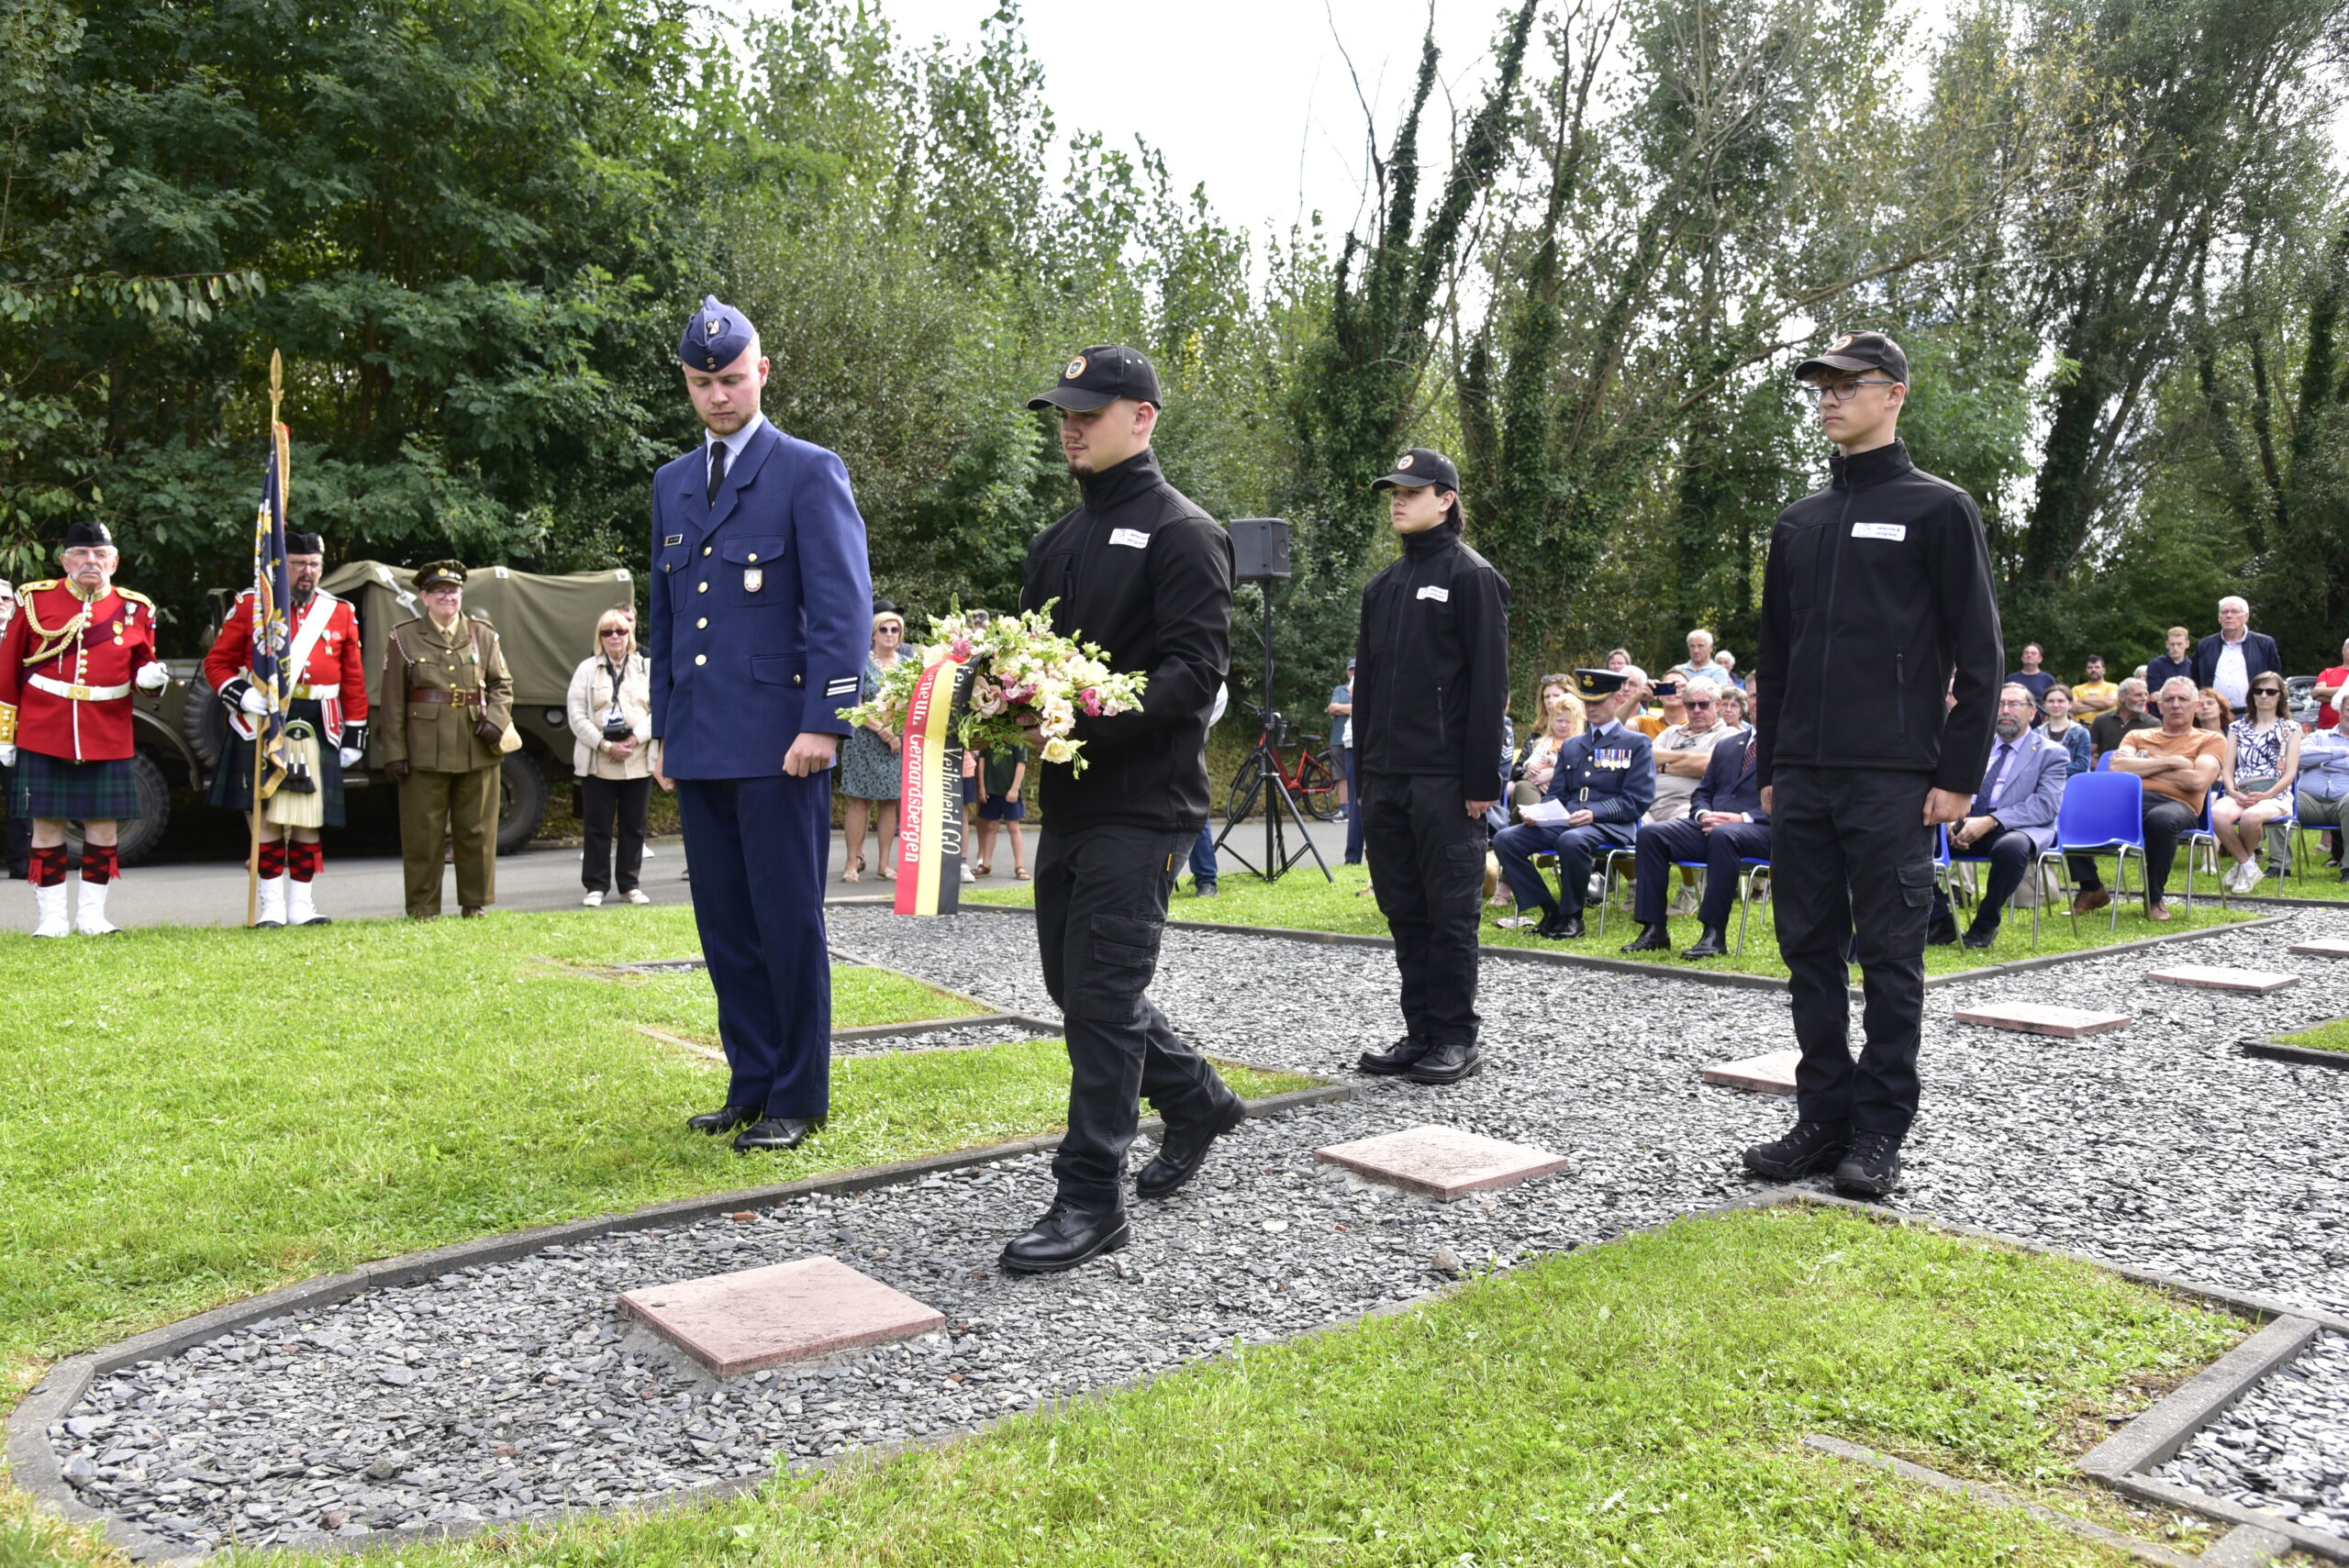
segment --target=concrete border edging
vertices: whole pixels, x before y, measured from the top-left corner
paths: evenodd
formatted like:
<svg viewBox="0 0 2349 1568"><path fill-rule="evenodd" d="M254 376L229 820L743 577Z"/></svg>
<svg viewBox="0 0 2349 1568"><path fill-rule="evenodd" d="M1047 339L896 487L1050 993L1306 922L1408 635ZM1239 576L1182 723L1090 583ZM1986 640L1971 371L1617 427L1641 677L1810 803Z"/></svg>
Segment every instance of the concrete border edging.
<svg viewBox="0 0 2349 1568"><path fill-rule="evenodd" d="M2305 1318L2288 1316L2273 1319L2248 1340L2203 1370L2112 1435L2079 1461L2080 1469L2105 1481L2132 1474L2173 1458L2192 1435L2225 1411L2248 1389L2285 1363L2297 1358L2321 1331L2319 1324Z"/></svg>
<svg viewBox="0 0 2349 1568"><path fill-rule="evenodd" d="M2337 1051L2297 1045L2278 1037L2252 1037L2240 1041L2240 1051L2245 1056L2342 1071L2349 1071L2349 1051ZM2335 1018L2321 1020L2305 1027L2309 1029L2324 1028L2332 1024L2349 1022L2349 1018Z"/></svg>

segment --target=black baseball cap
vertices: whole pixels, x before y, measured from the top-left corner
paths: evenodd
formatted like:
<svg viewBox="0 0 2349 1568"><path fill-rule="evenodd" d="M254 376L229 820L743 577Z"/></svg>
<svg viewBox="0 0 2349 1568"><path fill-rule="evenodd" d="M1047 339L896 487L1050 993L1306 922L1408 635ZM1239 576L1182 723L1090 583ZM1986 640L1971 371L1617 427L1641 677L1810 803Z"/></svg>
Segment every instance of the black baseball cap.
<svg viewBox="0 0 2349 1568"><path fill-rule="evenodd" d="M1163 409L1163 401L1152 365L1140 351L1119 345L1097 345L1084 350L1066 361L1058 384L1029 399L1027 407L1039 410L1049 406L1077 412L1095 411L1119 398L1129 398Z"/></svg>
<svg viewBox="0 0 2349 1568"><path fill-rule="evenodd" d="M1885 334L1874 332L1843 333L1823 353L1804 361L1794 372L1798 381L1820 371L1853 372L1881 370L1905 385L1909 379L1909 369L1905 352L1896 341Z"/></svg>
<svg viewBox="0 0 2349 1568"><path fill-rule="evenodd" d="M1448 459L1431 449L1413 448L1396 459L1394 470L1372 483L1375 491L1394 487L1418 487L1430 486L1456 493L1461 489L1456 466Z"/></svg>

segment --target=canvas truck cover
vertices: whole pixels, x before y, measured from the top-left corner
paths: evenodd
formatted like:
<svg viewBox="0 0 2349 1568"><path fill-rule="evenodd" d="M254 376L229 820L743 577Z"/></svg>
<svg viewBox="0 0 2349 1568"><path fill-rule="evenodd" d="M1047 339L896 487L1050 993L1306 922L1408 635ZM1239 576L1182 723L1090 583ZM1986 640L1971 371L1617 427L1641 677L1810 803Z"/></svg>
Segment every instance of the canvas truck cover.
<svg viewBox="0 0 2349 1568"><path fill-rule="evenodd" d="M497 629L513 681L516 706L562 706L574 669L594 652L595 625L604 611L617 605L634 605L633 575L625 569L562 574L538 574L495 565L473 569L463 590L464 613L487 620ZM325 574L321 585L326 591L351 602L360 618L370 702L379 702L384 648L390 628L424 612L411 584L414 567L353 560Z"/></svg>

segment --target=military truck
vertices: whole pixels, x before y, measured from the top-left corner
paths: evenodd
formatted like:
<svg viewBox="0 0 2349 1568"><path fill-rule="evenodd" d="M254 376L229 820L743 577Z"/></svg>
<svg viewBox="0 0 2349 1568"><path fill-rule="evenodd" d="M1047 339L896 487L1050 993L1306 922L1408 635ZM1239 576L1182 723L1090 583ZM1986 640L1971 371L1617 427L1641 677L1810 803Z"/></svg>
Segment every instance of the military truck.
<svg viewBox="0 0 2349 1568"><path fill-rule="evenodd" d="M545 820L553 787L573 776L573 740L564 710L572 673L593 651L595 624L606 609L634 600L633 576L627 570L542 575L500 566L475 570L465 587L465 609L495 626L512 675L514 721L524 745L503 759L497 850L509 854L529 842ZM172 683L159 694L135 695L136 772L142 816L125 825L119 849L125 864L136 863L158 846L170 822L173 790L207 788L228 732L227 717L195 660L173 660ZM384 643L391 627L423 612L410 584L413 568L355 560L325 574L323 589L351 603L359 621L371 707L379 700ZM345 777L352 792L392 787L377 769L371 733L370 757ZM216 634L235 595L220 592L206 645Z"/></svg>

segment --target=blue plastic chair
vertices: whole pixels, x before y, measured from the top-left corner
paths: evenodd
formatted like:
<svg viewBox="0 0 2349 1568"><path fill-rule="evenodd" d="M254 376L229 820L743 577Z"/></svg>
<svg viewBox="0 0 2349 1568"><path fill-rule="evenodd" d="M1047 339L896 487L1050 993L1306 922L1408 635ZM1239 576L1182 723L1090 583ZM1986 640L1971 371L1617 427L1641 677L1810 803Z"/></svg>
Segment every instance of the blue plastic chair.
<svg viewBox="0 0 2349 1568"><path fill-rule="evenodd" d="M2143 868L2145 853L2143 817L2143 784L2139 775L2104 770L2068 780L2059 812L2055 844L2039 861L2077 853L2114 853L2119 861L2110 930L2117 932L2118 904L2126 895L2126 870L2129 854L2135 853ZM2063 884L2069 892L2071 883L2066 861ZM2076 907L2072 916L2076 940L2078 933Z"/></svg>
<svg viewBox="0 0 2349 1568"><path fill-rule="evenodd" d="M1946 823L1937 826L1938 849L1937 865L1944 898L1952 894L1950 873L1952 867L1959 863L1987 865L1991 863L1987 856L1955 854L1953 850ZM2032 946L2036 951L2041 941L2041 904L2034 904L2032 907L2033 925ZM2055 851L2050 850L2034 858L2032 871L2038 871Z"/></svg>

